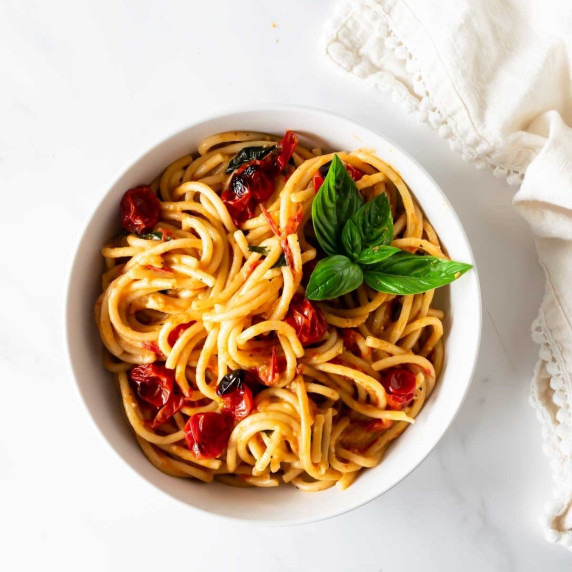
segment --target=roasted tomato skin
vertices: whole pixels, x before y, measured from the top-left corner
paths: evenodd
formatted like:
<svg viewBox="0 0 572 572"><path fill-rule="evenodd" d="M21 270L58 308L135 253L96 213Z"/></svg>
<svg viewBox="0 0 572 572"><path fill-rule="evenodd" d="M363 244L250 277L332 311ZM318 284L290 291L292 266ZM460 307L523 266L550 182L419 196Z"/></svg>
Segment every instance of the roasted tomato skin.
<svg viewBox="0 0 572 572"><path fill-rule="evenodd" d="M187 401L184 395L173 393L167 402L157 413L151 424L151 428L156 428L166 422L185 405Z"/></svg>
<svg viewBox="0 0 572 572"><path fill-rule="evenodd" d="M319 190L324 181L324 177L321 174L319 170L313 175L313 184L315 192L318 193Z"/></svg>
<svg viewBox="0 0 572 572"><path fill-rule="evenodd" d="M199 459L210 459L218 457L226 447L233 428L232 417L228 414L212 412L203 412L192 415L188 420L184 428L186 444L190 451Z"/></svg>
<svg viewBox="0 0 572 572"><path fill-rule="evenodd" d="M280 379L279 374L285 371L287 363L285 356L276 354L276 346L273 346L271 356L269 361L267 364L260 366L256 369L256 375L262 385L269 386L275 385Z"/></svg>
<svg viewBox="0 0 572 572"><path fill-rule="evenodd" d="M188 322L179 324L173 328L169 334L167 339L169 346L173 347L181 335L185 331L195 323L195 321Z"/></svg>
<svg viewBox="0 0 572 572"><path fill-rule="evenodd" d="M235 421L240 421L249 415L252 410L253 404L253 397L252 392L246 381L250 374L246 370L238 369L232 371L226 375L219 381L216 392L218 396L222 398L224 404L222 408L222 412L232 415Z"/></svg>
<svg viewBox="0 0 572 572"><path fill-rule="evenodd" d="M416 386L416 379L414 374L406 368L393 368L382 373L381 382L386 391L387 404L390 409L400 410L407 406L414 397Z"/></svg>
<svg viewBox="0 0 572 572"><path fill-rule="evenodd" d="M121 201L120 206L122 224L123 228L129 232L140 234L150 233L160 219L160 201L148 185L142 185L126 191Z"/></svg>
<svg viewBox="0 0 572 572"><path fill-rule="evenodd" d="M319 308L310 302L307 298L299 296L294 296L291 302L285 321L294 328L301 344L305 346L318 342L325 334L327 330L327 322L325 316Z"/></svg>
<svg viewBox="0 0 572 572"><path fill-rule="evenodd" d="M237 225L239 225L253 217L255 205L251 200L252 195L246 186L242 185L240 187L232 184L232 178L231 181L231 187L220 196L227 209L233 221ZM241 194L236 194L235 188L241 188Z"/></svg>
<svg viewBox="0 0 572 572"><path fill-rule="evenodd" d="M136 389L137 395L146 402L156 407L163 407L169 399L172 393L175 379L173 370L167 369L163 363L159 362L135 366L129 372L128 377Z"/></svg>
<svg viewBox="0 0 572 572"><path fill-rule="evenodd" d="M236 225L240 225L254 216L257 205L269 199L275 189L275 179L284 169L288 163L298 143L298 137L293 131L287 131L280 144L267 155L261 159L254 159L240 166L232 175L228 189L222 193L221 198Z"/></svg>
<svg viewBox="0 0 572 572"><path fill-rule="evenodd" d="M358 169L347 163L345 163L345 167L347 171L351 178L355 181L359 181L364 175L364 173Z"/></svg>

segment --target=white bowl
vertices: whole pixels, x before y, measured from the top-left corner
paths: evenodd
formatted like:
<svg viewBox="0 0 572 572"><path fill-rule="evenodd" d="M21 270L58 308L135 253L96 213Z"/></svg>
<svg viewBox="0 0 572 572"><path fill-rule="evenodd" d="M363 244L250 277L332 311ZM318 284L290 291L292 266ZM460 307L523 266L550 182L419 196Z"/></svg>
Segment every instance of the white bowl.
<svg viewBox="0 0 572 572"><path fill-rule="evenodd" d="M144 456L125 417L117 386L101 364L101 344L93 316L93 306L100 289L101 246L119 230L119 202L125 190L150 181L173 160L196 149L199 142L208 135L228 130L253 130L281 134L291 129L328 149L352 149L367 146L398 170L416 197L453 259L475 264L469 243L459 220L447 198L425 170L405 152L381 136L345 118L313 109L285 106L270 106L265 108L242 110L211 118L189 127L157 144L127 169L103 196L80 241L71 272L67 300L67 339L72 368L82 397L93 420L114 450L135 472L168 495L193 507L216 515L268 524L299 524L335 516L363 505L387 491L415 469L437 444L453 420L468 390L478 354L481 326L481 302L476 267L453 284L439 291L441 306L447 311L444 367L433 393L412 426L394 442L380 465L364 471L352 486L344 492L334 488L318 493L306 494L289 485L268 489L240 489L216 483L206 485L196 481L170 477L157 470Z"/></svg>

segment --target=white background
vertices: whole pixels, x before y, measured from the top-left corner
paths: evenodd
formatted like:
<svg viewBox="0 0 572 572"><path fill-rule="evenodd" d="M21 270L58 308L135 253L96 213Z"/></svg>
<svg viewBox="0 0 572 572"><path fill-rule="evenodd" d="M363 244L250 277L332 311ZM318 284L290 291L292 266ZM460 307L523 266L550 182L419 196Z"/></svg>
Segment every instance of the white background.
<svg viewBox="0 0 572 572"><path fill-rule="evenodd" d="M537 351L528 331L542 295L542 276L528 229L511 207L512 192L505 183L462 162L427 126L419 125L386 97L330 67L322 52L322 29L333 7L329 1L112 1L40 2L3 0L0 6L0 222L2 247L0 274L0 569L7 572L26 570L228 570L358 570L367 572L452 571L564 571L572 568L572 555L542 539L538 519L551 488L548 462L542 452L539 426L526 400ZM423 164L449 196L469 235L479 267L485 308L481 355L471 391L455 423L430 457L406 480L383 497L354 512L326 522L290 528L261 528L231 523L202 515L165 497L135 476L99 436L77 396L65 359L63 339L64 291L73 251L88 217L118 172L160 138L220 109L259 102L299 103L342 113L393 139Z"/></svg>

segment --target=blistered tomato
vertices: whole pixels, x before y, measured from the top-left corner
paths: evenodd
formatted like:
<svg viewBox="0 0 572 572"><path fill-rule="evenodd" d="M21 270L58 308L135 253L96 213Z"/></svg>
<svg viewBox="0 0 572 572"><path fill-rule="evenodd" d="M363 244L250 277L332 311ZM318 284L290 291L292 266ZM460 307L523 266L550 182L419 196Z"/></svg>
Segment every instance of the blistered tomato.
<svg viewBox="0 0 572 572"><path fill-rule="evenodd" d="M191 321L186 323L178 324L169 334L167 340L170 346L173 347L183 332L195 323L195 321Z"/></svg>
<svg viewBox="0 0 572 572"><path fill-rule="evenodd" d="M235 421L239 421L248 416L252 409L253 403L252 391L247 385L246 380L249 375L247 371L241 369L237 369L226 375L219 381L216 392L218 396L222 398L224 404L222 411L233 416Z"/></svg>
<svg viewBox="0 0 572 572"><path fill-rule="evenodd" d="M306 298L299 296L295 296L291 301L289 309L285 319L286 322L293 327L302 346L310 345L319 341L325 334L327 330L327 322L325 317L319 308L313 304Z"/></svg>
<svg viewBox="0 0 572 572"><path fill-rule="evenodd" d="M156 407L161 407L165 405L169 399L173 390L174 378L174 371L166 368L164 364L155 362L156 363L139 365L131 369L128 375L130 380L135 386L137 394L140 398Z"/></svg>
<svg viewBox="0 0 572 572"><path fill-rule="evenodd" d="M386 391L387 403L390 409L399 410L408 405L414 396L416 387L416 379L414 374L405 368L395 368L383 372L381 382Z"/></svg>
<svg viewBox="0 0 572 572"><path fill-rule="evenodd" d="M160 217L160 201L149 186L143 185L128 190L124 195L121 201L120 205L122 225L127 231L138 234L144 234L152 231Z"/></svg>
<svg viewBox="0 0 572 572"><path fill-rule="evenodd" d="M209 459L218 457L226 447L233 428L232 417L226 414L211 412L204 412L192 415L188 420L184 428L186 442L189 449L198 459Z"/></svg>
<svg viewBox="0 0 572 572"><path fill-rule="evenodd" d="M287 131L279 146L263 158L251 160L240 167L232 175L228 189L222 193L221 198L235 224L239 225L254 216L256 206L270 198L275 188L275 178L283 171L290 159L298 143L298 137L293 131Z"/></svg>

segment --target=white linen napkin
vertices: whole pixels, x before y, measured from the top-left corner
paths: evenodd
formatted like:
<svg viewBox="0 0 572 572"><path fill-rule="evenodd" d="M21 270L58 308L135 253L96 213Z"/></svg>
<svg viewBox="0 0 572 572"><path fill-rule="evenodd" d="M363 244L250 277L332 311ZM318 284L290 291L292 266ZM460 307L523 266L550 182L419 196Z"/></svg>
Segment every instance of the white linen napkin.
<svg viewBox="0 0 572 572"><path fill-rule="evenodd" d="M505 176L510 184L520 186L513 203L535 232L538 254L546 276L546 293L533 327L533 337L540 345L540 356L532 383L531 402L542 424L546 454L550 455L554 481L554 500L548 503L543 523L547 539L572 549L572 128L572 6L570 0L361 0L343 4L329 25L326 47L328 57L347 71L375 83L423 121L429 122L462 156L480 168L489 168L498 176Z"/></svg>

